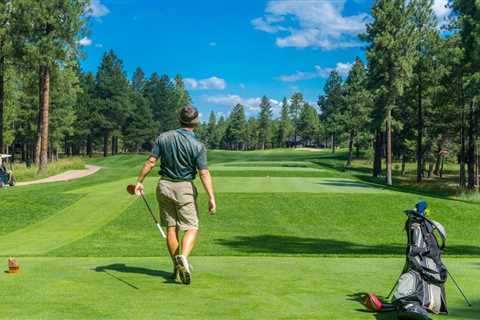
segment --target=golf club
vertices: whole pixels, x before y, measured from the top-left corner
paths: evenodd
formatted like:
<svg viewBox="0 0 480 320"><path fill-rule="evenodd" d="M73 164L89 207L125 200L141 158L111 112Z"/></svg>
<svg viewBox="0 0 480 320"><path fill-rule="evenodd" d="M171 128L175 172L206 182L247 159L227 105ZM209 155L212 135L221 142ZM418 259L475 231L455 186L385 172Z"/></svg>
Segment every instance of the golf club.
<svg viewBox="0 0 480 320"><path fill-rule="evenodd" d="M166 238L166 234L165 233L161 227L159 222L155 216L152 210L145 197L143 192L141 192L140 195L142 198L150 214L160 233L163 238ZM127 192L132 195L135 195L135 185L131 184L127 186Z"/></svg>
<svg viewBox="0 0 480 320"><path fill-rule="evenodd" d="M465 301L469 307L472 307L472 305L457 282L450 272L447 270L448 275L449 275L453 282L456 287L463 297Z"/></svg>

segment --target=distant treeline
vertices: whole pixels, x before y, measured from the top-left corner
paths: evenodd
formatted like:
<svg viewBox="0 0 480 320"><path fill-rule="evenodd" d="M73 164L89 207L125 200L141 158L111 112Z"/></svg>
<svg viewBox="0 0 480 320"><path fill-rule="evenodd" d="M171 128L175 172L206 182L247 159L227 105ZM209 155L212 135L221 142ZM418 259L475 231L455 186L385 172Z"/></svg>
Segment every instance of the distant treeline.
<svg viewBox="0 0 480 320"><path fill-rule="evenodd" d="M373 155L373 176L382 175L382 160L386 159L386 183L392 184L392 160L417 161L417 181L434 174L442 176L442 164L446 156L459 161L460 187L474 189L478 175L478 134L480 82L480 7L471 0L455 0L450 2L453 11L449 24L441 29L432 8L432 0L375 0L365 34L360 35L366 46L366 64L357 58L345 80L334 70L330 75L315 106L305 102L300 91L283 100L278 117L273 117L271 101L266 97L262 98L258 116L247 119L243 105L234 106L227 118L216 119L215 113L198 129L201 139L211 148L242 150L303 146L330 147L333 153L338 145L349 147L347 166L351 166L353 156L362 149ZM155 74L146 77L140 67L129 80L120 59L111 51L105 53L96 73L84 73L79 66L79 40L86 34L85 24L88 1L17 0L0 2L0 151L21 155L22 159L33 159L42 170L61 153L68 155L91 155L96 152L108 153L149 151L153 139L158 133L177 127L177 108L192 102L179 74L173 79Z"/></svg>

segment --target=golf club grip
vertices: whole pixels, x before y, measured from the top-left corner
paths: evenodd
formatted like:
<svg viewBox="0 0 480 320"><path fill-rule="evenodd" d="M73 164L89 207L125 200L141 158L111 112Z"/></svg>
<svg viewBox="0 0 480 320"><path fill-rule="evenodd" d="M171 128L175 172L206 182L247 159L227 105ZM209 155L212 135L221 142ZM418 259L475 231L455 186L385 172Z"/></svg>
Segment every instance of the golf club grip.
<svg viewBox="0 0 480 320"><path fill-rule="evenodd" d="M156 223L156 225L160 232L163 238L166 238L166 235L161 227L159 223Z"/></svg>

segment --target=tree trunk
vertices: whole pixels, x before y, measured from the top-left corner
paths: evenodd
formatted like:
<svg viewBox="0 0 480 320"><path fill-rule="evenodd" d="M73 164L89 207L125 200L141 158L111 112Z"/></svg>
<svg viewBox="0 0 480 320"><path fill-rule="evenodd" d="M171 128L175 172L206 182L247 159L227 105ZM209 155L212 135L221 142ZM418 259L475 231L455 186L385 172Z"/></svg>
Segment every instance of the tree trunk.
<svg viewBox="0 0 480 320"><path fill-rule="evenodd" d="M4 118L5 90L4 85L5 87L5 57L2 55L0 58L0 154L4 152Z"/></svg>
<svg viewBox="0 0 480 320"><path fill-rule="evenodd" d="M110 133L106 132L104 134L103 152L103 156L106 157L108 156L108 146L109 134Z"/></svg>
<svg viewBox="0 0 480 320"><path fill-rule="evenodd" d="M333 144L331 146L332 150L332 154L335 154L336 150L336 141L335 132L333 132L331 139L332 139L331 143Z"/></svg>
<svg viewBox="0 0 480 320"><path fill-rule="evenodd" d="M358 142L356 145L356 159L360 159L360 147Z"/></svg>
<svg viewBox="0 0 480 320"><path fill-rule="evenodd" d="M387 152L386 156L387 160L386 167L387 170L386 175L386 181L387 185L392 185L392 118L391 111L389 108L387 115L386 127L387 135Z"/></svg>
<svg viewBox="0 0 480 320"><path fill-rule="evenodd" d="M91 158L93 154L92 145L92 138L93 137L89 136L87 138L87 143L86 150L87 156Z"/></svg>
<svg viewBox="0 0 480 320"><path fill-rule="evenodd" d="M443 176L444 168L444 161L445 157L443 156L441 156L441 163L439 173L440 178L444 177Z"/></svg>
<svg viewBox="0 0 480 320"><path fill-rule="evenodd" d="M460 140L460 146L459 163L460 167L459 178L459 185L462 189L466 187L466 175L465 160L466 156L465 123L465 104L463 100L463 91L462 94L461 109L461 113Z"/></svg>
<svg viewBox="0 0 480 320"><path fill-rule="evenodd" d="M404 176L405 175L406 167L406 155L404 154L402 155L401 170L401 176Z"/></svg>
<svg viewBox="0 0 480 320"><path fill-rule="evenodd" d="M467 177L468 179L467 184L467 188L472 191L475 187L475 146L475 102L473 99L470 104L469 116L468 135L467 163Z"/></svg>
<svg viewBox="0 0 480 320"><path fill-rule="evenodd" d="M111 155L114 155L115 153L115 141L116 137L114 136L112 136L111 141Z"/></svg>
<svg viewBox="0 0 480 320"><path fill-rule="evenodd" d="M49 103L50 81L50 71L48 66L42 66L40 74L41 75L40 82L40 88L41 94L40 105L41 115L40 119L41 123L41 134L40 153L38 173L41 174L46 172L48 167L48 150L49 138L48 134L49 126Z"/></svg>
<svg viewBox="0 0 480 320"><path fill-rule="evenodd" d="M433 173L434 167L434 163L430 162L429 165L428 174L428 178L431 178Z"/></svg>
<svg viewBox="0 0 480 320"><path fill-rule="evenodd" d="M376 132L374 151L374 155L373 172L373 176L376 177L380 176L382 171L382 165L383 143L383 132L379 129L378 128Z"/></svg>
<svg viewBox="0 0 480 320"><path fill-rule="evenodd" d="M417 104L418 102L417 111L417 136L416 157L417 163L416 182L419 183L422 181L423 155L423 145L422 147L423 137L424 125L422 105L422 95L421 78L420 83L418 87L418 95L417 100L418 98Z"/></svg>
<svg viewBox="0 0 480 320"><path fill-rule="evenodd" d="M349 137L348 152L348 156L346 166L348 168L350 168L352 165L353 145L355 132L353 131L355 130L351 130L350 133Z"/></svg>
<svg viewBox="0 0 480 320"><path fill-rule="evenodd" d="M435 165L433 173L438 176L440 171L441 163L442 159L441 150L442 152L442 148L439 144L438 149L438 151L436 157Z"/></svg>

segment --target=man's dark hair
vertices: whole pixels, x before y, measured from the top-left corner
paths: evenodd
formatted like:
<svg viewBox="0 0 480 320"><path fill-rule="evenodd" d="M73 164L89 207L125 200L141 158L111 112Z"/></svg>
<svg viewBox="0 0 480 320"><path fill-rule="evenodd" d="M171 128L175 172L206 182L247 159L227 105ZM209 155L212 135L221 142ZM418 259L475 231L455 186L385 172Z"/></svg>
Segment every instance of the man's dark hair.
<svg viewBox="0 0 480 320"><path fill-rule="evenodd" d="M190 128L193 128L198 127L199 123L199 115L198 111L194 106L188 105L189 106L182 107L180 110L179 116L179 120L182 126Z"/></svg>

